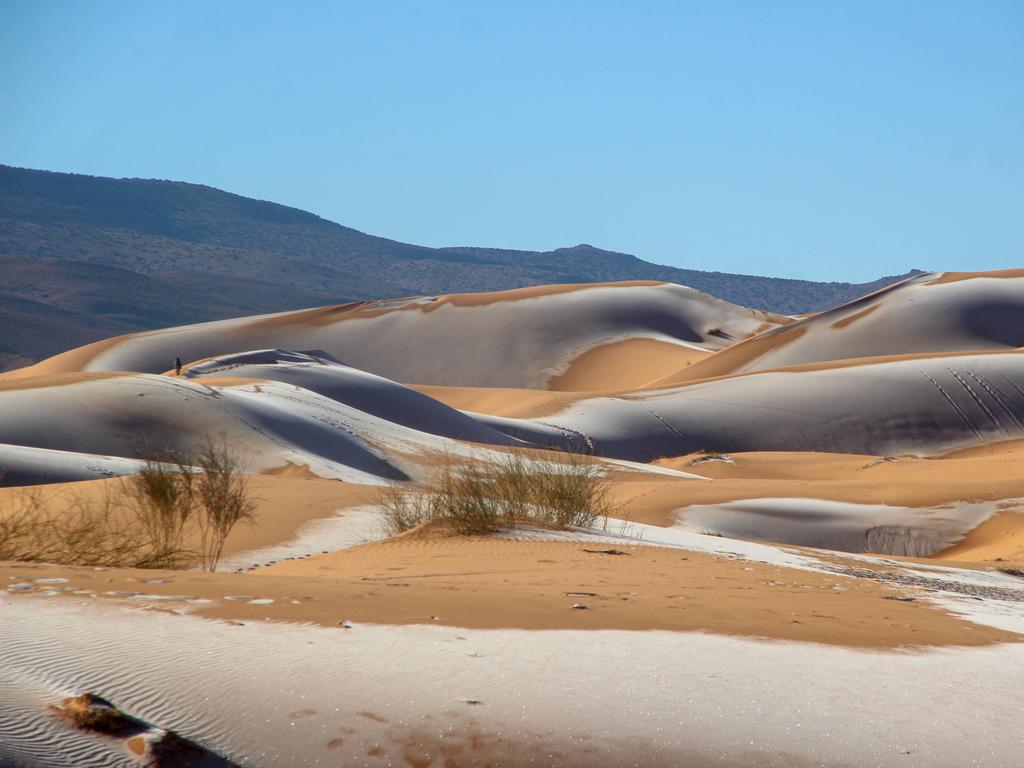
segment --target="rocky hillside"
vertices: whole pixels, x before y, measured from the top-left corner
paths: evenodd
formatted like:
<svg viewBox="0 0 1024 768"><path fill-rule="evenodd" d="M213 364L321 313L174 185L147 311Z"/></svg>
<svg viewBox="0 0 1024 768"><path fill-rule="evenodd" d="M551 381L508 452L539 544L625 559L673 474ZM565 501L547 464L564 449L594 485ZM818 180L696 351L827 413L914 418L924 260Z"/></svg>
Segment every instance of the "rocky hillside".
<svg viewBox="0 0 1024 768"><path fill-rule="evenodd" d="M868 284L822 283L691 270L655 265L632 256L583 245L542 252L465 247L434 249L392 241L336 224L304 211L183 182L104 178L0 166L0 343L0 369L17 367L73 346L121 332L353 300L415 294L497 290L537 284L652 279L685 284L741 305L790 314L822 309L850 300L902 277L887 277Z"/></svg>

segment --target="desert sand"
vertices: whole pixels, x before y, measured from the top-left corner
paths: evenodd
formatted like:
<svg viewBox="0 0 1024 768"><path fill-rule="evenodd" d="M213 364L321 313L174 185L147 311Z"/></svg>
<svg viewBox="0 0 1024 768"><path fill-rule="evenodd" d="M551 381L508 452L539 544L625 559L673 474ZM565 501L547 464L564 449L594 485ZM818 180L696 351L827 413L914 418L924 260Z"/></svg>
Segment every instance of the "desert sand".
<svg viewBox="0 0 1024 768"><path fill-rule="evenodd" d="M94 371L126 370L155 373L166 371L177 356L185 363L228 353L271 348L299 351L321 350L356 368L408 384L546 388L550 379L564 373L575 358L602 345L633 339L650 339L696 351L716 351L766 328L792 322L786 318L743 308L682 286L643 282L634 283L536 288L465 296L415 297L216 322L124 336L59 355L17 375L83 370Z"/></svg>
<svg viewBox="0 0 1024 768"><path fill-rule="evenodd" d="M188 458L216 438L239 460L254 507L253 521L232 529L217 571L0 562L0 765L138 765L125 741L76 729L46 709L83 692L101 695L156 730L168 729L239 765L749 765L1014 766L1022 751L1019 698L1024 625L1024 276L1010 272L924 274L839 308L797 319L750 311L681 286L642 282L363 302L134 334L75 349L0 378L0 529L33 497L58 516L120 495L157 448ZM579 451L608 488L609 517L565 531L520 525L469 537L436 522L390 536L380 506L395 489L424 493L440 467L461 461L493 463L522 450L532 468ZM899 732L878 737L878 718L900 717Z"/></svg>
<svg viewBox="0 0 1024 768"><path fill-rule="evenodd" d="M728 352L677 374L683 380L826 361L916 353L945 353L972 350L1013 350L1024 346L1024 275L1018 269L992 273L924 273L835 309L809 317L733 346Z"/></svg>

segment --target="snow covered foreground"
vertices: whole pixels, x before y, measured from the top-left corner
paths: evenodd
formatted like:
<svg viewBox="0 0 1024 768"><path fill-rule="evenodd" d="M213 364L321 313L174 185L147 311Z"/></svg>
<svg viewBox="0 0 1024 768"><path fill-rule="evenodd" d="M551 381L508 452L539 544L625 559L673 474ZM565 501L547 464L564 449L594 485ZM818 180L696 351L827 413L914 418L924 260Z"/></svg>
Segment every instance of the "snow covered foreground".
<svg viewBox="0 0 1024 768"><path fill-rule="evenodd" d="M444 765L443 753L488 756L498 765L788 766L1017 767L1024 750L1021 692L1024 688L1024 647L1015 644L908 652L860 651L839 647L672 632L476 630L437 626L356 626L338 629L268 623L233 623L107 605L4 596L0 598L0 765L97 766L137 765L118 742L73 731L45 708L81 691L99 692L131 714L175 731L246 766Z"/></svg>

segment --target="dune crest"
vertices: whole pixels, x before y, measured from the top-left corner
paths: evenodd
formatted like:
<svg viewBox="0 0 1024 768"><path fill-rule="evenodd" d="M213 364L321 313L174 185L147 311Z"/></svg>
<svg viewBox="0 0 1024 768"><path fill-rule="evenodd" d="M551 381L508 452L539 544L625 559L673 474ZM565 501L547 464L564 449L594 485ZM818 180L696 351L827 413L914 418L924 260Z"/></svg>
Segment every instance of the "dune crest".
<svg viewBox="0 0 1024 768"><path fill-rule="evenodd" d="M1024 347L1024 270L1010 270L988 273L923 273L836 308L822 312L737 344L714 357L662 379L663 385L729 374L848 359L929 353L936 354L970 351L1007 351Z"/></svg>
<svg viewBox="0 0 1024 768"><path fill-rule="evenodd" d="M642 282L604 285L549 286L488 294L406 298L212 322L129 335L68 352L16 373L20 377L46 372L118 370L155 373L166 371L177 356L185 362L267 348L322 351L356 368L407 384L547 388L551 380L566 372L574 359L591 350L629 340L651 340L678 347L682 353L716 351L765 329L792 322L789 318L743 308L679 285Z"/></svg>

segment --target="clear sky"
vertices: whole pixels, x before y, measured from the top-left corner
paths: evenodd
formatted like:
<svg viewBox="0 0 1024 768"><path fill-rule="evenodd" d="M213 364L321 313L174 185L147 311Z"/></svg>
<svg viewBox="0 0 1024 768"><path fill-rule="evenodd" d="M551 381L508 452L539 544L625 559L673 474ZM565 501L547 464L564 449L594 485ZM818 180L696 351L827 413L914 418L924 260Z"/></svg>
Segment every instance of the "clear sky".
<svg viewBox="0 0 1024 768"><path fill-rule="evenodd" d="M869 0L648 2L483 2L345 2L0 0L0 160L6 164L89 174L187 180L302 208L363 231L419 244L547 249L584 242L677 266L825 280L864 280L913 268L973 270L1024 266L1024 1Z"/></svg>

